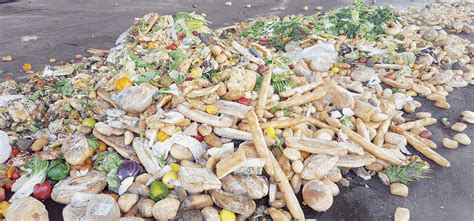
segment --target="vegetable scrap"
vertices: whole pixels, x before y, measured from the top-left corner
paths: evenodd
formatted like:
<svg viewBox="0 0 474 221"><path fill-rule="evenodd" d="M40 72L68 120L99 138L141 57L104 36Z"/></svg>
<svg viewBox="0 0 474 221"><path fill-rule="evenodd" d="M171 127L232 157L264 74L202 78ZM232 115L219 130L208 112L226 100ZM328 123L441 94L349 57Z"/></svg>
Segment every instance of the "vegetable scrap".
<svg viewBox="0 0 474 221"><path fill-rule="evenodd" d="M427 177L433 162L442 167L450 167L450 162L435 151L437 145L429 128L438 122L430 113L418 111L416 120L403 114L416 112L422 105L416 97L424 97L440 108L449 109L448 94L457 88L474 84L473 47L468 41L459 37L455 33L472 32L472 8L463 5L435 4L428 7L395 11L390 8L372 6L358 0L355 4L322 14L304 16L268 17L241 23L214 31L206 26L210 23L199 14L180 12L174 16L151 13L135 19L133 25L117 39L116 46L108 50L88 49L90 56L77 56L74 62L38 71L26 84L10 80L0 83L0 160L2 164L0 184L14 195L0 203L0 215L8 220L22 213L22 219L48 220L48 212L40 200L51 199L65 206L62 213L64 220L95 219L119 220L121 216L161 219L241 220L246 219L305 220L304 207L319 212L330 210L336 196L340 193L338 185L349 186L349 181L341 171L349 169L365 180L377 175L393 195L408 196L408 184ZM472 143L467 135L460 133L442 141L446 148L461 148ZM459 122L452 124L451 129L459 133L474 122L474 112L463 111ZM34 67L25 63L23 70L31 73ZM396 217L405 217L407 212L397 209ZM438 123L450 126L447 117Z"/></svg>

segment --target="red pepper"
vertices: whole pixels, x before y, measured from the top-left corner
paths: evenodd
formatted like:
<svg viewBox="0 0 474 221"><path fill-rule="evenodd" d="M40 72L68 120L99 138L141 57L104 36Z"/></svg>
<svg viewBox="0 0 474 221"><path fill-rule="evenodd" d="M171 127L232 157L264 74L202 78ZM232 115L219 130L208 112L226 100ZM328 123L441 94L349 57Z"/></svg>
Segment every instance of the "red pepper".
<svg viewBox="0 0 474 221"><path fill-rule="evenodd" d="M200 142L204 141L204 139L203 134L202 136L199 132L196 136L196 139Z"/></svg>
<svg viewBox="0 0 474 221"><path fill-rule="evenodd" d="M20 173L17 171L15 171L12 175L11 179L16 180L16 179L20 178Z"/></svg>
<svg viewBox="0 0 474 221"><path fill-rule="evenodd" d="M50 183L48 182L42 182L44 183L39 183L34 186L33 195L35 198L40 200L49 199L51 195L52 189L52 187Z"/></svg>
<svg viewBox="0 0 474 221"><path fill-rule="evenodd" d="M311 30L313 29L313 26L311 25L309 23L306 27Z"/></svg>
<svg viewBox="0 0 474 221"><path fill-rule="evenodd" d="M197 31L193 31L192 33L194 36L198 36L199 34Z"/></svg>
<svg viewBox="0 0 474 221"><path fill-rule="evenodd" d="M238 103L245 105L246 105L250 104L251 100L244 97L238 99Z"/></svg>
<svg viewBox="0 0 474 221"><path fill-rule="evenodd" d="M183 40L186 36L186 34L182 32L178 34L178 40Z"/></svg>
<svg viewBox="0 0 474 221"><path fill-rule="evenodd" d="M17 156L19 153L20 152L18 148L17 147L13 147L12 150L11 154L12 154L13 157Z"/></svg>

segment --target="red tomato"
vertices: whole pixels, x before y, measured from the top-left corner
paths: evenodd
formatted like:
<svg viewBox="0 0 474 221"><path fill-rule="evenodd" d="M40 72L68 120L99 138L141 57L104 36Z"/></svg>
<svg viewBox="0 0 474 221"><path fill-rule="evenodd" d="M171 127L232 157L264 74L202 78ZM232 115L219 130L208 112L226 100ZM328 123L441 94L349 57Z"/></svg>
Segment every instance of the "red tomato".
<svg viewBox="0 0 474 221"><path fill-rule="evenodd" d="M238 103L245 105L246 105L250 104L251 100L244 97L238 99Z"/></svg>
<svg viewBox="0 0 474 221"><path fill-rule="evenodd" d="M259 42L260 45L268 45L269 43L270 42L266 39L260 39Z"/></svg>
<svg viewBox="0 0 474 221"><path fill-rule="evenodd" d="M15 171L12 175L11 179L16 180L16 179L20 178L20 173L17 171Z"/></svg>
<svg viewBox="0 0 474 221"><path fill-rule="evenodd" d="M196 137L196 139L200 142L201 142L205 139L204 138L199 132Z"/></svg>
<svg viewBox="0 0 474 221"><path fill-rule="evenodd" d="M14 157L20 153L18 152L20 152L18 148L14 147L12 149L11 155L12 153L13 158Z"/></svg>
<svg viewBox="0 0 474 221"><path fill-rule="evenodd" d="M13 183L14 185L14 181L9 183L8 182L5 186L6 191L7 190L11 190L12 188Z"/></svg>
<svg viewBox="0 0 474 221"><path fill-rule="evenodd" d="M174 43L172 43L164 48L167 50L175 50L177 47L178 46Z"/></svg>
<svg viewBox="0 0 474 221"><path fill-rule="evenodd" d="M193 31L192 33L194 36L198 36L199 34L197 31Z"/></svg>
<svg viewBox="0 0 474 221"><path fill-rule="evenodd" d="M51 195L52 189L52 187L50 183L48 182L42 182L44 183L39 183L34 186L33 195L35 198L40 200L49 199Z"/></svg>

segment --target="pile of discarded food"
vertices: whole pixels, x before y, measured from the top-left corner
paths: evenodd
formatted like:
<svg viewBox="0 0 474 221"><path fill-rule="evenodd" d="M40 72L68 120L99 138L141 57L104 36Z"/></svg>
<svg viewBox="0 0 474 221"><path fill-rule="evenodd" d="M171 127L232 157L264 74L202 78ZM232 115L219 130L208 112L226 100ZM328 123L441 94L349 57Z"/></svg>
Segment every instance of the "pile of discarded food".
<svg viewBox="0 0 474 221"><path fill-rule="evenodd" d="M432 134L426 127L438 122L427 112L416 113L416 119L404 118L404 112L413 113L422 105L414 97L421 96L433 101L436 107L450 109L446 96L455 88L474 84L472 60L474 48L469 42L442 29L471 32L473 14L470 7L434 4L430 7L394 13L391 9L368 6L360 0L354 5L321 15L260 18L252 23L241 23L215 32L206 26L207 22L203 17L192 13L179 13L174 16L162 16L152 13L135 20L133 26L118 38L117 45L109 51L90 49L91 57L78 57L79 61L54 67L47 67L26 83L18 83L12 80L0 84L0 159L3 164L1 186L15 193L6 201L2 188L0 212L8 220L30 220L48 220L48 212L40 200L51 198L61 204L66 204L63 212L64 220L113 220L172 219L239 220L269 217L275 220L305 219L302 206L307 206L318 212L328 211L339 192L338 184L349 185L341 171L353 171L363 179L376 175L397 195L407 196L409 182L427 177L430 165L426 158L443 167L450 167L450 162L434 151L436 144L431 140ZM444 146L451 148L470 144L469 136L461 133L467 126L462 122L451 125L452 129L460 133L443 141ZM474 112L464 111L463 121L474 124ZM408 144L425 157L410 153ZM424 13L427 9L451 13ZM419 15L434 17L418 20ZM258 199L265 199L263 204L257 205ZM453 17L459 22L450 24ZM469 16L463 20L455 16Z"/></svg>

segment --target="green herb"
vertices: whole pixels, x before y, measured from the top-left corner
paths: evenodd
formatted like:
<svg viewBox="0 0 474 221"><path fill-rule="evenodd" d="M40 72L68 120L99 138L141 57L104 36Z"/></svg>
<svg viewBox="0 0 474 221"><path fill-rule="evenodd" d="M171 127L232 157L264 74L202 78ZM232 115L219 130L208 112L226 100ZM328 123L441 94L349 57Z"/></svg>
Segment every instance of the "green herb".
<svg viewBox="0 0 474 221"><path fill-rule="evenodd" d="M87 141L88 145L93 148L95 149L99 147L99 140L95 137L90 137L92 138L88 138Z"/></svg>
<svg viewBox="0 0 474 221"><path fill-rule="evenodd" d="M392 92L394 93L398 93L402 91L398 88L392 88Z"/></svg>
<svg viewBox="0 0 474 221"><path fill-rule="evenodd" d="M162 168L163 167L166 165L166 159L165 155L160 155L158 156L159 164Z"/></svg>
<svg viewBox="0 0 474 221"><path fill-rule="evenodd" d="M293 113L294 112L290 110L285 108L286 109L282 109L284 115L287 116Z"/></svg>
<svg viewBox="0 0 474 221"><path fill-rule="evenodd" d="M254 38L257 37L264 35L265 35L265 33L267 25L262 21L257 21L249 28L241 32L241 35L245 37L249 36Z"/></svg>
<svg viewBox="0 0 474 221"><path fill-rule="evenodd" d="M283 146L284 142L282 141L277 137L275 140L275 144L274 144L276 148L281 149L279 150L283 150Z"/></svg>
<svg viewBox="0 0 474 221"><path fill-rule="evenodd" d="M355 128L351 120L350 121L350 116L343 116L340 120L341 124L348 128L352 130L356 129Z"/></svg>
<svg viewBox="0 0 474 221"><path fill-rule="evenodd" d="M388 176L390 180L391 183L395 183L397 182L405 184L407 184L410 182L417 180L429 178L431 178L425 175L431 172L431 170L427 168L426 164L418 162L416 162L405 166L391 166L385 170L385 172Z"/></svg>
<svg viewBox="0 0 474 221"><path fill-rule="evenodd" d="M274 113L282 108L281 107L277 102L277 104L271 107L270 112L273 113Z"/></svg>
<svg viewBox="0 0 474 221"><path fill-rule="evenodd" d="M37 124L32 124L29 126L29 130L33 133L37 132L41 127L41 125Z"/></svg>
<svg viewBox="0 0 474 221"><path fill-rule="evenodd" d="M259 92L263 81L263 77L261 75L257 75L256 82L254 89L254 91L255 91Z"/></svg>
<svg viewBox="0 0 474 221"><path fill-rule="evenodd" d="M36 92L30 95L27 95L26 98L32 101L36 101L37 100L41 97L44 96L43 92L41 91L36 91Z"/></svg>
<svg viewBox="0 0 474 221"><path fill-rule="evenodd" d="M55 86L56 90L65 96L70 97L72 95L73 89L68 80L69 79L58 80Z"/></svg>

